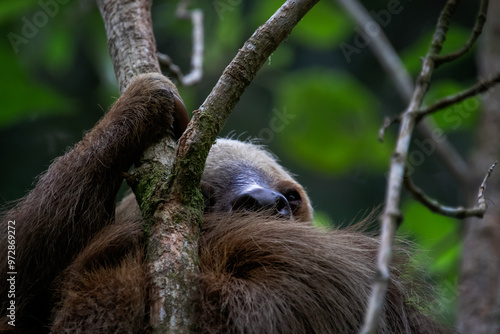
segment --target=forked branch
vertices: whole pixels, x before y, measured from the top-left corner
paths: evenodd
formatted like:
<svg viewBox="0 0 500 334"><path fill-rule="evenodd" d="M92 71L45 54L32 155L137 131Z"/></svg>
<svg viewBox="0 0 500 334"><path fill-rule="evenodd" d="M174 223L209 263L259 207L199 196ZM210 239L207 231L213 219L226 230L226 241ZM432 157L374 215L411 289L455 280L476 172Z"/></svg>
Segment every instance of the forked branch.
<svg viewBox="0 0 500 334"><path fill-rule="evenodd" d="M476 19L475 24L473 28L470 36L468 40L463 47L456 51L448 54L435 57L434 61L435 63L435 68L437 68L444 63L453 61L457 59L468 52L473 46L482 32L482 30L486 21L486 17L488 5L489 0L482 0L480 5L479 12Z"/></svg>

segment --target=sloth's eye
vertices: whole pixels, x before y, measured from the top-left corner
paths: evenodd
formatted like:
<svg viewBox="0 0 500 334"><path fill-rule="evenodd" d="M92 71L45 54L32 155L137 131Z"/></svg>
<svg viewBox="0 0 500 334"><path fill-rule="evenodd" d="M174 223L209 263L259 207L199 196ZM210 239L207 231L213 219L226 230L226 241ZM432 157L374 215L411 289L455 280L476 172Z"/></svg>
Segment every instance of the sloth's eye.
<svg viewBox="0 0 500 334"><path fill-rule="evenodd" d="M293 211L294 211L301 207L302 201L301 197L297 190L293 189L288 189L282 193L285 197L289 203L292 210Z"/></svg>
<svg viewBox="0 0 500 334"><path fill-rule="evenodd" d="M290 193L289 193L284 196L288 199L287 200L292 202L295 201L300 200L300 195L296 192L295 191Z"/></svg>

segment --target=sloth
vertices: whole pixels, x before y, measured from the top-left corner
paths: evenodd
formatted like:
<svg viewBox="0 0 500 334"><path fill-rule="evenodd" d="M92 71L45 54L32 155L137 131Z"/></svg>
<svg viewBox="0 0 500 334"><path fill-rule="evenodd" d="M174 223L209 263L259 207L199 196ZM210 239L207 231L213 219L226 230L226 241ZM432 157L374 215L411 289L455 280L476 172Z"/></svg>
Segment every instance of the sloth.
<svg viewBox="0 0 500 334"><path fill-rule="evenodd" d="M1 218L4 232L8 222L16 222L16 242L15 327L9 326L10 286L1 285L0 332L27 333L148 333L147 290L148 278L145 261L145 247L140 210L132 193L115 206L115 198L125 173L148 146L165 135L165 130L172 127L172 97L164 87L170 87L168 81L157 73L137 77L98 124L72 149L53 163L31 192ZM375 261L379 240L357 228L320 230L313 225L313 210L305 189L281 166L273 155L254 143L219 138L210 150L201 182L201 189L205 202L205 210L199 246L199 291L193 309L194 332L206 333L357 333L362 323L375 272ZM378 333L453 333L451 329L441 325L428 315L422 302L427 293L426 289L407 279L408 251L402 247L396 249L385 303L378 325ZM2 259L0 277L3 283L10 277ZM0 241L1 249L7 249L8 239L4 235Z"/></svg>

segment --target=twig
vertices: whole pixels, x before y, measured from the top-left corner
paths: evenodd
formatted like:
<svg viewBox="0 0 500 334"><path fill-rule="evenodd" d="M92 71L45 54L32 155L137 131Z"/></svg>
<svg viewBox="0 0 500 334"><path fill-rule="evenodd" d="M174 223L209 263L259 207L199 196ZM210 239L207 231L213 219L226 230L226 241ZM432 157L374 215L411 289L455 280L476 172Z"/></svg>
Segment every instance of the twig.
<svg viewBox="0 0 500 334"><path fill-rule="evenodd" d="M445 206L441 204L436 200L431 198L423 192L424 191L414 184L409 175L405 172L404 184L407 189L413 196L416 200L420 202L430 210L433 212L449 217L461 219L474 216L477 217L482 218L487 209L487 207L484 196L484 191L486 188L486 182L498 162L497 160L489 169L480 186L477 199L477 205L471 208Z"/></svg>
<svg viewBox="0 0 500 334"><path fill-rule="evenodd" d="M380 142L383 142L385 134L385 131L392 125L401 121L401 119L400 115L398 115L392 118L385 116L383 124L379 131L378 138Z"/></svg>
<svg viewBox="0 0 500 334"><path fill-rule="evenodd" d="M444 98L436 102L424 109L414 112L417 116L417 120L430 114L449 106L460 102L466 99L482 93L486 91L500 82L500 74L496 74L493 78L482 82L481 81L475 84L469 88L455 95Z"/></svg>
<svg viewBox="0 0 500 334"><path fill-rule="evenodd" d="M181 0L178 4L176 14L179 19L191 20L193 26L192 39L193 50L191 58L191 70L188 74L184 75L181 70L180 67L174 64L170 57L162 53L158 53L160 64L167 68L169 73L173 75L180 85L187 86L193 85L201 81L203 74L204 35L203 20L203 13L201 9L188 10L189 1L185 0Z"/></svg>
<svg viewBox="0 0 500 334"><path fill-rule="evenodd" d="M360 333L375 333L376 329L384 303L389 277L389 265L392 254L392 247L395 234L401 214L399 210L402 188L402 183L405 173L405 164L409 149L412 133L416 123L415 117L412 113L420 108L425 94L427 92L434 67L433 59L441 52L443 43L450 23L451 17L456 12L459 0L448 0L439 18L429 51L424 59L421 72L417 79L417 84L406 112L403 114L395 151L391 160L384 211L381 218L382 231L380 249L377 260L377 274L365 319L365 321Z"/></svg>
<svg viewBox="0 0 500 334"><path fill-rule="evenodd" d="M182 81L184 76L180 67L174 63L172 59L166 54L159 52L157 53L158 59L162 68L162 71L167 72L167 74L180 84L181 84Z"/></svg>
<svg viewBox="0 0 500 334"><path fill-rule="evenodd" d="M486 21L486 16L488 5L489 0L482 0L480 5L479 12L476 19L475 24L473 28L470 36L468 40L461 49L449 54L436 57L434 60L435 64L435 68L437 68L441 65L447 62L450 62L460 57L469 51L472 47L480 35Z"/></svg>
<svg viewBox="0 0 500 334"><path fill-rule="evenodd" d="M401 60L387 38L382 29L361 4L356 0L337 0L352 17L360 28L366 27L369 25L373 28L374 26L378 27L378 33L370 35L370 41L369 46L382 66L392 79L395 88L404 102L409 103L414 89L414 85L411 77L405 68ZM444 137L442 140L434 142L436 153L439 157L445 166L458 181L463 184L469 175L467 164L454 147ZM417 130L425 137L432 138L434 131L437 127L432 119L426 118L418 125ZM386 118L378 134L379 141L382 141L386 130L390 125L400 121L401 117L399 115L391 119L390 123Z"/></svg>
<svg viewBox="0 0 500 334"><path fill-rule="evenodd" d="M482 182L478 193L478 197L477 202L478 202L478 206L485 207L486 207L485 199L484 195L484 191L486 188L486 182L487 180L490 176L493 170L497 164L498 163L498 159L489 169Z"/></svg>

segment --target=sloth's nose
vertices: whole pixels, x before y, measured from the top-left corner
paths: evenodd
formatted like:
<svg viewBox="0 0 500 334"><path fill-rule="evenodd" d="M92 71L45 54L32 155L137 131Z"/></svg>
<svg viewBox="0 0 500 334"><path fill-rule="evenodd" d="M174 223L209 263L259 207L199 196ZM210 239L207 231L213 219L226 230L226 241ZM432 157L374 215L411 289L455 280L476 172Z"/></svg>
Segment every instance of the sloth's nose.
<svg viewBox="0 0 500 334"><path fill-rule="evenodd" d="M233 210L246 211L265 211L277 215L282 218L291 219L291 208L286 198L280 193L270 189L258 187L253 189L241 192L236 198L233 203Z"/></svg>

